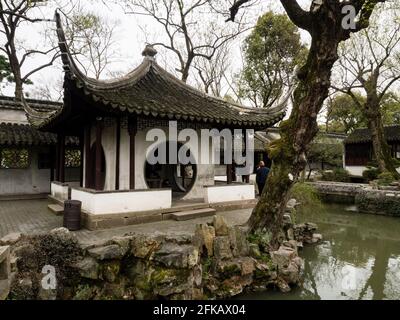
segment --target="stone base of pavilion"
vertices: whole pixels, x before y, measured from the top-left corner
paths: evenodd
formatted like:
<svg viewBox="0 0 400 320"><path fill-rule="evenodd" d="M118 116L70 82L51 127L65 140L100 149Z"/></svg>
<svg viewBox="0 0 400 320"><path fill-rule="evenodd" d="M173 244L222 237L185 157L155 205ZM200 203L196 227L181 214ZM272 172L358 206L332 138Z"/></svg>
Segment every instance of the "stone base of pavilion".
<svg viewBox="0 0 400 320"><path fill-rule="evenodd" d="M99 191L91 189L71 186L66 183L52 182L50 200L63 206L64 201L69 199L82 201L82 227L91 230L96 230L174 219L178 213L186 213L193 218L202 217L202 214L213 214L217 211L221 211L251 208L256 204L254 184L234 183L226 185L204 186L203 191L203 198L188 200L177 200L173 198L171 189L116 190L110 191Z"/></svg>

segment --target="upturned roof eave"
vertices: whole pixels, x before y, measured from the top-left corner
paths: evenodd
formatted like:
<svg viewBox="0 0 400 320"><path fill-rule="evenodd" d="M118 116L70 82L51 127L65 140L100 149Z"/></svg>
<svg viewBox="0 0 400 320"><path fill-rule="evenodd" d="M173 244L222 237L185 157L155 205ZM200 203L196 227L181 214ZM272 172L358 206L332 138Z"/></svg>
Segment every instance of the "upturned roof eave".
<svg viewBox="0 0 400 320"><path fill-rule="evenodd" d="M80 71L68 47L61 21L60 14L56 12L55 17L60 50L66 79L74 84L75 87L82 90L85 96L90 96L94 107L101 99L99 109L103 111L107 108L113 113L131 114L173 119L189 119L198 122L233 125L249 128L253 127L263 129L271 126L282 120L286 113L286 105L291 93L290 91L282 103L273 109L267 110L246 107L239 104L228 102L222 99L208 95L194 88L170 74L156 63L153 57L146 56L141 64L135 69L127 74L126 76L111 80L99 80L88 77ZM201 116L190 114L169 112L156 110L135 109L130 105L123 104L119 101L108 100L100 93L122 89L126 89L136 84L148 74L151 70L155 71L167 83L178 87L196 97L195 99L204 100L204 104L209 103L228 107L233 117L229 119L225 119L221 116L217 116L218 113L216 109L216 116ZM48 115L47 120L37 116L35 125L42 129L49 129L62 118L66 116L67 111L65 104L63 108L52 114ZM244 114L243 119L240 119L240 114ZM35 121L35 114L31 118Z"/></svg>

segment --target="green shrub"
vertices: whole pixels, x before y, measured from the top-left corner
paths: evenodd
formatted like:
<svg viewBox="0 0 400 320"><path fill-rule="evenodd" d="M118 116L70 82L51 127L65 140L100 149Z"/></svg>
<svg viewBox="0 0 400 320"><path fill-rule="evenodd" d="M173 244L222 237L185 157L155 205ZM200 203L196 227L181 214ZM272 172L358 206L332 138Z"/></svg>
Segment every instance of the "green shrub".
<svg viewBox="0 0 400 320"><path fill-rule="evenodd" d="M378 175L378 184L381 185L389 185L396 180L392 173L388 172L384 172Z"/></svg>
<svg viewBox="0 0 400 320"><path fill-rule="evenodd" d="M348 171L342 168L335 168L334 170L330 171L323 171L322 174L321 180L325 181L344 182L349 182L350 180L350 175Z"/></svg>
<svg viewBox="0 0 400 320"><path fill-rule="evenodd" d="M321 174L321 180L326 181L334 181L334 176L333 171L322 171Z"/></svg>
<svg viewBox="0 0 400 320"><path fill-rule="evenodd" d="M366 169L368 170L363 171L362 175L363 177L367 182L372 181L378 179L378 175L380 174L380 170L378 168L370 167Z"/></svg>
<svg viewBox="0 0 400 320"><path fill-rule="evenodd" d="M295 199L303 205L308 206L319 206L321 205L321 201L319 195L317 191L312 185L305 183L297 182L292 188L290 192L290 198L294 198Z"/></svg>

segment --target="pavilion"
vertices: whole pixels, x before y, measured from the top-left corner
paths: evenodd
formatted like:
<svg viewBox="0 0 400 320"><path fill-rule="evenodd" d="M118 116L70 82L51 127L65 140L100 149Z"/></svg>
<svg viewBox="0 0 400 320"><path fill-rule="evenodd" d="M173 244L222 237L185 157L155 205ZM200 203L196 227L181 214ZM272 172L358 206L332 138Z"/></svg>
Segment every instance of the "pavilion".
<svg viewBox="0 0 400 320"><path fill-rule="evenodd" d="M64 84L64 102L63 107L51 112L39 112L30 107L26 101L23 102L30 123L41 131L50 132L57 135L55 175L51 190L53 197L61 201L69 198L82 201L82 210L93 220L96 215L107 217L122 215L128 220L128 214L167 211L173 206L173 199L193 200L197 199L204 203L244 201L255 199L254 185L234 183L228 178L224 185L216 185L214 166L205 164L149 165L146 161L147 149L153 143L146 141L146 133L153 128L167 128L170 121L176 121L178 132L188 127L197 131L203 129L245 129L264 130L282 120L285 114L290 92L282 103L272 109L260 109L250 108L207 95L176 78L158 65L155 59L157 52L153 47L147 46L143 52L143 62L135 69L123 77L111 80L97 80L88 77L79 70L67 45L59 14L56 12L57 31L65 75ZM78 137L81 151L82 174L79 187L70 186L65 183L65 138L70 136ZM170 141L159 141L166 144Z"/></svg>

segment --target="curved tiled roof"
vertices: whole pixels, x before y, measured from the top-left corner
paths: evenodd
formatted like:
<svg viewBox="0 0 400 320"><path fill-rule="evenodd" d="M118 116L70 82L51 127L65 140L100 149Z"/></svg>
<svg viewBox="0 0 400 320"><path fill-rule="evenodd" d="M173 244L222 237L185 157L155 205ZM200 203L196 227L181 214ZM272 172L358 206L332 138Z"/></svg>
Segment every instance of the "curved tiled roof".
<svg viewBox="0 0 400 320"><path fill-rule="evenodd" d="M115 112L168 119L193 121L242 127L269 127L281 120L286 112L286 105L292 92L289 92L282 103L276 107L268 109L249 108L208 95L190 86L172 75L158 65L154 58L156 52L154 48L147 46L143 53L145 57L142 63L134 70L123 77L112 80L97 80L88 77L81 72L74 61L67 45L59 14L56 12L57 31L63 64L67 82L92 101L103 109ZM41 119L33 114L31 118L33 123L43 127L57 119L62 118L64 111L61 110Z"/></svg>
<svg viewBox="0 0 400 320"><path fill-rule="evenodd" d="M367 128L361 128L359 129L355 129L348 137L344 142L345 144L349 144L364 143L371 142L371 133L369 129ZM400 142L400 125L390 125L392 126L388 126L384 127L384 133L386 138L388 142L396 141Z"/></svg>
<svg viewBox="0 0 400 320"><path fill-rule="evenodd" d="M13 146L24 146L55 145L57 142L57 138L56 134L46 132L42 132L38 130L27 124L4 123L0 123L0 145ZM66 145L78 145L78 139L74 137L66 137Z"/></svg>

